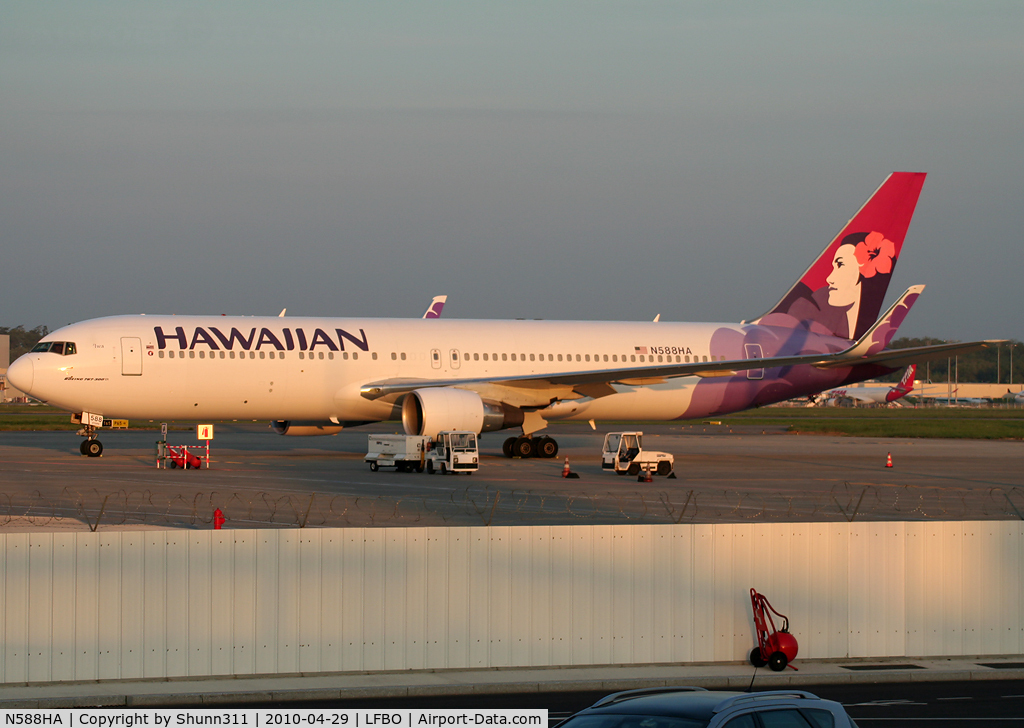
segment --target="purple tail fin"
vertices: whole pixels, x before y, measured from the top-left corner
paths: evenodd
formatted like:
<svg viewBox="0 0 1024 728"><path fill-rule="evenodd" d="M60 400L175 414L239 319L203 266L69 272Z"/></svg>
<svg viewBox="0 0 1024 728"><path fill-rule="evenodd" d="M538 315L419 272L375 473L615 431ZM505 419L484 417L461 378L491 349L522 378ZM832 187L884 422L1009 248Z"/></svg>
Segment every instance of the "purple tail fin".
<svg viewBox="0 0 1024 728"><path fill-rule="evenodd" d="M446 302L447 297L445 294L440 296L435 296L422 318L427 319L440 318L444 306Z"/></svg>
<svg viewBox="0 0 1024 728"><path fill-rule="evenodd" d="M831 242L780 302L758 321L763 324L795 327L803 325L822 333L827 333L849 339L858 339L878 317L892 273L899 256L926 174L920 173L894 172L888 177L851 220Z"/></svg>

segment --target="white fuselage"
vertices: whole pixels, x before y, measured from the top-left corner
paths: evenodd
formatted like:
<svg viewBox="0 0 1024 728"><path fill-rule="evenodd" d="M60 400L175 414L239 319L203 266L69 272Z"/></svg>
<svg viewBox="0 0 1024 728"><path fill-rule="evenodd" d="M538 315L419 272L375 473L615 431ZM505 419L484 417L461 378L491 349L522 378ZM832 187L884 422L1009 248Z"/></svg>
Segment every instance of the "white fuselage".
<svg viewBox="0 0 1024 728"><path fill-rule="evenodd" d="M44 340L74 342L76 352L69 356L45 352L26 355L16 371L33 396L68 410L137 419L222 419L339 421L346 422L397 419L399 394L373 400L360 395L360 386L381 380L477 380L467 387L484 398L526 408L540 408L544 419L670 420L718 411L713 404L691 411L691 395L701 377L614 382L615 394L595 397L580 395L567 386L524 386L485 380L607 369L622 369L674 362L744 360L744 339L756 326L684 323L432 320L132 315L97 319L70 325L48 335ZM840 382L812 370L806 391L819 391ZM748 374L742 373L706 380L747 384ZM837 350L848 342L818 342L813 348ZM752 401L727 405L728 411L763 403ZM752 399L762 383L750 381Z"/></svg>

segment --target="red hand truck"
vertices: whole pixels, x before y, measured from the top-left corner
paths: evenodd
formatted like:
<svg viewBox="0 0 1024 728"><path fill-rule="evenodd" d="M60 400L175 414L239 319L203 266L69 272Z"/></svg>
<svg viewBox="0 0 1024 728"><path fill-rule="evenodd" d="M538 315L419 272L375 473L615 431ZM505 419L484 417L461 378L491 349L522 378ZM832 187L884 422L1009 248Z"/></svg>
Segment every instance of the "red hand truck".
<svg viewBox="0 0 1024 728"><path fill-rule="evenodd" d="M764 595L751 588L750 595L758 645L752 649L749 655L749 662L756 667L768 666L774 671L783 671L787 665L793 669L798 670L790 662L796 657L798 650L797 640L789 633L789 622L788 617L775 610ZM780 617L783 621L781 630L776 630L772 614Z"/></svg>

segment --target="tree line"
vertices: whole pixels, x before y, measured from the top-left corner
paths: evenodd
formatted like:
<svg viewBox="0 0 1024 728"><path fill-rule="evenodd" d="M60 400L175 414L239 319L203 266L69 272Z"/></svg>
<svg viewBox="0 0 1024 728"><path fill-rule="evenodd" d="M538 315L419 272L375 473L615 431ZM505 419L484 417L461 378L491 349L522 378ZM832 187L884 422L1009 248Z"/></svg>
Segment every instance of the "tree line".
<svg viewBox="0 0 1024 728"><path fill-rule="evenodd" d="M13 361L23 354L27 352L43 337L50 332L47 326L36 326L35 328L26 330L22 324L15 327L0 327L0 335L8 335L10 338L10 361Z"/></svg>
<svg viewBox="0 0 1024 728"><path fill-rule="evenodd" d="M1021 341L1009 340L993 347L954 356L941 358L919 364L916 375L918 379L929 379L934 383L950 381L981 383L1019 384L1024 381L1024 346ZM905 337L892 340L889 348L905 348L950 343L945 340L933 338L913 338ZM903 372L901 371L882 378L886 381L898 381Z"/></svg>

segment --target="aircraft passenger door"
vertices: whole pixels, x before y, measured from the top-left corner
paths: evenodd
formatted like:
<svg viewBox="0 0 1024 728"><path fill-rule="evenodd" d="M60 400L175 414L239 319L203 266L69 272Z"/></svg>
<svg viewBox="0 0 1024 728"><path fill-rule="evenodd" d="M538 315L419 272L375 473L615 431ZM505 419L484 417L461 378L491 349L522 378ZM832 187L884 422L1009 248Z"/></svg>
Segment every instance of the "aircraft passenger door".
<svg viewBox="0 0 1024 728"><path fill-rule="evenodd" d="M454 369L458 369L460 366L460 352L456 349L452 349L450 352L451 367Z"/></svg>
<svg viewBox="0 0 1024 728"><path fill-rule="evenodd" d="M431 363L432 368L437 369L441 368L441 353L439 349L432 349L430 353L430 357Z"/></svg>
<svg viewBox="0 0 1024 728"><path fill-rule="evenodd" d="M760 344L749 344L744 344L746 359L763 359L763 354ZM764 378L764 369L747 369L747 378L751 380L760 380Z"/></svg>
<svg viewBox="0 0 1024 728"><path fill-rule="evenodd" d="M137 337L121 337L122 369L122 375L129 376L138 376L142 374L142 352L141 339Z"/></svg>

